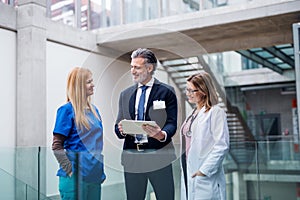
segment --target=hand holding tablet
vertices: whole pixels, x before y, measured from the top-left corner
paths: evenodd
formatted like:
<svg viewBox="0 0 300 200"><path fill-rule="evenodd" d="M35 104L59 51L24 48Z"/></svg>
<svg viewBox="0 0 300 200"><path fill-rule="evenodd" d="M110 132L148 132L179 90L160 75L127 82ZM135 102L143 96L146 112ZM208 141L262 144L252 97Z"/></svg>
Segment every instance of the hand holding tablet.
<svg viewBox="0 0 300 200"><path fill-rule="evenodd" d="M122 120L121 122L123 130L124 133L133 135L138 134L147 134L142 127L143 125L147 125L156 126L156 122L154 121L147 121L129 120Z"/></svg>

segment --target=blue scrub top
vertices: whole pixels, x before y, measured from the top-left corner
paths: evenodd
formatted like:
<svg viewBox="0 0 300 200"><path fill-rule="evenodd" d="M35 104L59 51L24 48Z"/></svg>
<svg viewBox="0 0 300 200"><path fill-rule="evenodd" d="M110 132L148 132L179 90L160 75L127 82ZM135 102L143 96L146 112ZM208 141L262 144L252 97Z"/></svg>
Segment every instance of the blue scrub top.
<svg viewBox="0 0 300 200"><path fill-rule="evenodd" d="M63 135L67 137L64 143L64 148L66 151L68 157L72 164L72 170L73 174L78 174L79 178L81 178L85 181L89 182L102 183L105 178L103 167L103 157L102 153L103 147L103 128L102 124L101 117L98 110L94 105L94 107L100 119L100 120L96 118L90 110L86 110L86 114L89 120L90 130L85 129L81 130L76 128L75 121L75 116L72 104L69 102L61 106L57 111L55 126L53 132L55 134L59 134ZM68 177L67 176L66 172L60 167L57 173L58 176ZM77 167L80 169L77 171ZM78 163L75 161L78 160Z"/></svg>

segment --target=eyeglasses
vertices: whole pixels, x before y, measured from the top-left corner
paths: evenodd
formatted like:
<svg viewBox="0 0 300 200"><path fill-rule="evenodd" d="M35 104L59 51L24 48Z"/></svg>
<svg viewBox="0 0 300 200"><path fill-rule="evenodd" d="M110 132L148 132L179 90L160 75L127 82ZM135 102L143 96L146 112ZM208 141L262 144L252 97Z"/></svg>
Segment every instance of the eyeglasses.
<svg viewBox="0 0 300 200"><path fill-rule="evenodd" d="M186 93L190 93L188 94L194 93L200 91L196 89L196 90L189 89L185 89Z"/></svg>

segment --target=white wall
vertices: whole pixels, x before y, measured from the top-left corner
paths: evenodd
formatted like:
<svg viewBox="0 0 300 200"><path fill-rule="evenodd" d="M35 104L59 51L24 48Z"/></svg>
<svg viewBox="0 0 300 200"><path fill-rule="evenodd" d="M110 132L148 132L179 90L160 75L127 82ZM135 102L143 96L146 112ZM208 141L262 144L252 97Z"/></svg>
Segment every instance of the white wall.
<svg viewBox="0 0 300 200"><path fill-rule="evenodd" d="M93 72L93 77L95 85L95 91L93 100L95 105L97 106L102 116L104 129L104 149L103 153L105 157L105 169L107 176L104 186L123 182L122 168L120 164L120 158L123 142L117 139L114 133L114 124L117 111L118 97L121 90L132 84L131 78L129 72L130 68L128 63L118 61L114 58L109 58L96 54L51 42L47 42L47 134L47 147L48 151L47 162L47 171L46 175L47 185L47 195L58 194L57 188L58 180L56 176L58 165L51 151L52 135L53 128L55 121L56 111L58 107L66 102L66 86L67 76L71 69L76 66L80 66L88 68Z"/></svg>
<svg viewBox="0 0 300 200"><path fill-rule="evenodd" d="M1 67L0 80L1 102L0 107L1 113L0 111L1 134L0 147L15 147L16 117L16 32L10 31L4 29L0 29L0 53Z"/></svg>
<svg viewBox="0 0 300 200"><path fill-rule="evenodd" d="M58 180L56 176L56 172L58 168L58 165L52 153L50 148L52 141L52 133L55 120L56 109L66 101L66 84L67 76L70 70L75 66L80 66L83 62L85 58L88 54L87 52L81 51L68 47L56 44L57 43L47 42L46 54L47 80L47 92L46 90L47 98L47 132L45 133L47 136L47 165L46 174L47 194L57 194Z"/></svg>
<svg viewBox="0 0 300 200"><path fill-rule="evenodd" d="M224 52L223 55L224 56L223 58L224 72L227 74L229 74L233 72L237 72L242 70L241 61L241 55L235 52L231 51L229 52Z"/></svg>
<svg viewBox="0 0 300 200"><path fill-rule="evenodd" d="M14 186L13 178L14 174L14 153L16 134L16 32L10 31L4 29L0 29L0 59L1 63L0 84L1 97L0 110L0 124L1 130L0 137L1 135L0 146L0 167L2 178L1 182L6 184L0 186L0 194L13 194ZM6 196L2 196L2 198L6 199ZM2 174L9 174L7 176Z"/></svg>

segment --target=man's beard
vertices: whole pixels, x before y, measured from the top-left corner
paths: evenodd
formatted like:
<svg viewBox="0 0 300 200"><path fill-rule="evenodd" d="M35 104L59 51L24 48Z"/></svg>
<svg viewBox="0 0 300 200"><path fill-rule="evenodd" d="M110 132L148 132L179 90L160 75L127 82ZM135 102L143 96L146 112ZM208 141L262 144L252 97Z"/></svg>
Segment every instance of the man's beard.
<svg viewBox="0 0 300 200"><path fill-rule="evenodd" d="M133 79L133 82L136 83L140 83L144 81L148 78L148 76L147 72L143 73L138 76L138 79Z"/></svg>

